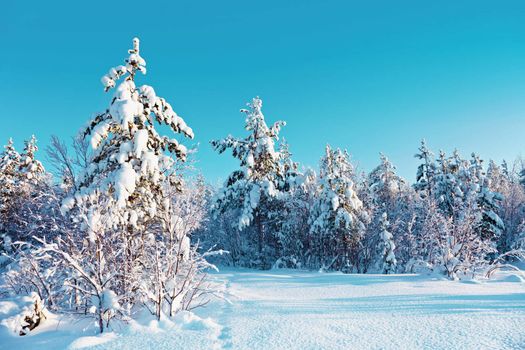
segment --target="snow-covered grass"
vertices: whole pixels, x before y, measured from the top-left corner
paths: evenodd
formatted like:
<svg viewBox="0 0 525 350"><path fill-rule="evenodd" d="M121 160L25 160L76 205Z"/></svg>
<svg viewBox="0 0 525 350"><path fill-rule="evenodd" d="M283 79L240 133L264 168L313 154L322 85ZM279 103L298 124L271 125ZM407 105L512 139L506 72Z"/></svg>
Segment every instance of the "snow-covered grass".
<svg viewBox="0 0 525 350"><path fill-rule="evenodd" d="M223 348L244 349L519 349L525 348L525 285L519 277L500 272L495 280L456 282L434 276L406 275L347 275L339 273L319 273L290 270L258 271L242 269L228 269L214 275L223 280L230 296L231 303L217 300L206 308L179 314L174 320L158 322L143 316L140 321L101 336L94 335L95 327L81 321L53 317L43 326L27 337L12 336L4 326L0 331L0 349L26 348L45 349L219 349ZM17 305L10 300L0 301L0 319L5 319L16 312Z"/></svg>

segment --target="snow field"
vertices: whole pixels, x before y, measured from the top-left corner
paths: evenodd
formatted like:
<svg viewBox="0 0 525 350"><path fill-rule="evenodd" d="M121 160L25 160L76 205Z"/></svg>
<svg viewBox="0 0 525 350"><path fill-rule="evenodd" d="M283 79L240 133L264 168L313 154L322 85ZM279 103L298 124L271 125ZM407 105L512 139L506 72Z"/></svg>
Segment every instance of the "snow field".
<svg viewBox="0 0 525 350"><path fill-rule="evenodd" d="M86 324L86 320L66 322L54 318L41 329L26 337L12 336L3 326L0 335L0 349L24 348L59 349L308 349L525 349L525 334L522 330L525 319L525 286L518 277L501 273L497 280L457 282L445 279L440 276L402 275L380 275L304 272L292 270L257 271L244 269L228 269L213 275L217 279L223 281L231 302L216 300L207 307L179 314L172 320L157 321L148 316L143 316L137 321L100 336L93 335L94 329ZM18 304L3 300L0 304L1 319L15 312ZM83 328L85 336L77 339Z"/></svg>

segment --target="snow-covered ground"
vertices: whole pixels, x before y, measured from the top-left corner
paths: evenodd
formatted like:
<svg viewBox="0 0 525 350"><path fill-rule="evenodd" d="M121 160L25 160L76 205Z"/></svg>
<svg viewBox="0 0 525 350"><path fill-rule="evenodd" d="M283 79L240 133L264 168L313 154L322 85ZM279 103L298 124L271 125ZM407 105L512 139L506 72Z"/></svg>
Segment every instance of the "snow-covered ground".
<svg viewBox="0 0 525 350"><path fill-rule="evenodd" d="M180 314L173 322L164 321L159 324L154 321L131 325L103 336L92 336L92 327L85 321L74 323L69 319L53 319L43 328L26 337L12 336L5 327L0 327L0 349L65 349L219 349L223 348L242 349L517 349L525 349L525 284L516 276L501 275L497 281L471 282L455 282L435 277L414 275L346 275L338 273L319 273L288 270L264 271L232 269L213 275L224 282L232 302L217 301L193 314L189 313ZM0 319L16 311L16 305L8 301L0 301ZM80 339L77 332L87 329Z"/></svg>

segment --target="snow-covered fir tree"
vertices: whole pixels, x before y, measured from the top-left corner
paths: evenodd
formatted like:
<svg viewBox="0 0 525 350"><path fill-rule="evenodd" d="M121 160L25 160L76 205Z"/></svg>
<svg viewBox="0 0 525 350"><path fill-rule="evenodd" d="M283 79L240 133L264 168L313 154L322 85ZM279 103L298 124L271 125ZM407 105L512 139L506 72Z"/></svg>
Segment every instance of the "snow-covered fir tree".
<svg viewBox="0 0 525 350"><path fill-rule="evenodd" d="M8 201L11 207L9 222L11 230L9 240L11 244L6 250L5 256L10 264L5 275L5 282L18 294L25 294L36 293L39 301L41 301L48 307L56 309L57 292L63 285L54 277L57 270L49 260L36 258L32 249L37 245L40 237L55 238L63 232L62 225L64 221L59 210L62 197L61 191L53 185L41 163L36 157L37 148L35 136L25 142L24 150L21 155L17 156L17 167L12 173L12 183L11 192L13 196ZM14 151L11 144L10 153Z"/></svg>
<svg viewBox="0 0 525 350"><path fill-rule="evenodd" d="M379 244L380 238L380 224L382 213L393 211L396 204L395 199L395 193L400 191L399 183L395 184L396 178L395 171L393 166L383 154L380 154L381 163L368 174L363 171L361 175L356 181L356 189L359 197L363 204L362 210L370 220L364 223L366 227L366 232L362 243L363 247L361 257L362 269L365 273L376 261L381 259L380 255L382 254Z"/></svg>
<svg viewBox="0 0 525 350"><path fill-rule="evenodd" d="M11 225L16 211L16 207L13 200L16 196L17 189L16 188L18 180L18 172L20 164L20 155L14 148L13 140L9 139L8 143L4 146L4 150L0 156L0 240L0 251L10 251L12 240L10 236L14 231L14 229Z"/></svg>
<svg viewBox="0 0 525 350"><path fill-rule="evenodd" d="M504 197L500 193L491 191L490 188L490 180L484 176L480 185L478 204L482 215L476 227L479 235L484 239L496 242L501 236L505 228L505 225L499 215L500 209L500 204Z"/></svg>
<svg viewBox="0 0 525 350"><path fill-rule="evenodd" d="M386 213L390 221L389 232L393 235L393 239L400 251L400 260L405 262L410 259L409 254L412 248L408 241L415 241L411 232L409 237L408 231L412 232L415 227L413 222L416 203L419 199L412 187L408 186L405 180L396 174L396 168L388 159L385 155L381 154L381 163L369 173L361 187L365 187L360 192L360 197L364 204L364 208L367 210L370 220L367 226L367 233L365 237L365 249L368 256L368 266L376 265L378 270L381 271L382 263L376 264L378 261L382 261L383 255L380 236L382 231L381 225L383 213ZM402 245L403 240L407 240L407 246Z"/></svg>
<svg viewBox="0 0 525 350"><path fill-rule="evenodd" d="M291 268L304 266L308 258L307 254L308 250L308 235L309 227L308 220L311 207L315 198L317 183L317 177L315 172L311 169L307 169L305 173L301 174L301 178L296 178L294 183L286 194L283 204L282 210L279 216L281 222L278 233L278 237L281 249L279 259L276 263L276 267L287 267Z"/></svg>
<svg viewBox="0 0 525 350"><path fill-rule="evenodd" d="M499 215L500 210L499 206L504 197L499 193L491 190L490 178L486 176L483 166L483 162L477 154L472 153L469 171L470 169L471 186L477 197L478 215L478 219L475 225L478 233L482 239L490 241L495 244L502 234L505 226ZM490 170L492 172L496 171L493 166Z"/></svg>
<svg viewBox="0 0 525 350"><path fill-rule="evenodd" d="M124 78L118 86L108 109L94 118L84 131L84 136L89 138L93 153L90 166L81 177L79 189L72 198L64 203L64 210L70 209L77 201L89 200L89 195L97 191L107 191L114 200L116 212L115 219L117 224L124 225L136 218L145 221L155 216L156 208L162 206L162 181L167 180L177 183L181 180L174 174L169 172L174 162L174 156L184 162L186 155L186 147L173 138L162 136L155 130L155 125L166 125L174 132L193 138L193 132L175 112L167 101L157 96L153 88L147 85L136 87L134 79L137 72L145 73L146 62L140 55L139 40L135 38L126 64L110 69L109 73L103 77L102 81L107 91L115 86L119 79Z"/></svg>
<svg viewBox="0 0 525 350"><path fill-rule="evenodd" d="M464 195L461 189L461 185L455 165L445 154L443 151L440 151L439 156L436 163L435 180L433 195L444 215L452 217L457 213L456 209L461 207L461 203Z"/></svg>
<svg viewBox="0 0 525 350"><path fill-rule="evenodd" d="M51 184L50 179L40 161L36 159L37 148L36 139L33 135L29 140L25 140L23 152L19 155L14 148L12 142L8 144L0 162L2 168L0 180L3 184L1 200L2 224L5 234L4 241L24 241L36 234L45 233L51 235L54 230L52 222L53 212L57 199L55 190Z"/></svg>
<svg viewBox="0 0 525 350"><path fill-rule="evenodd" d="M38 150L36 137L33 135L29 140L25 141L25 144L23 152L21 155L19 168L22 186L29 185L36 185L43 180L45 174L45 170L40 161L35 158L35 154Z"/></svg>
<svg viewBox="0 0 525 350"><path fill-rule="evenodd" d="M487 175L489 190L494 193L499 193L503 199L496 202L499 206L497 213L505 225L498 242L498 248L499 252L503 253L511 250L514 243L518 238L521 231L519 227L525 219L525 188L520 184L518 179L512 172L505 161L499 167L495 162L491 160L487 170Z"/></svg>
<svg viewBox="0 0 525 350"><path fill-rule="evenodd" d="M396 169L394 166L384 154L380 154L381 164L371 171L368 177L369 188L371 193L372 199L376 204L376 206L382 206L386 209L393 209L396 205L396 203L399 199L400 193L405 190L406 185L404 180L396 174Z"/></svg>
<svg viewBox="0 0 525 350"><path fill-rule="evenodd" d="M489 225L498 221L494 205L499 195L489 190L481 159L474 153L470 162L462 159L456 150L449 159L441 152L436 164L435 183L432 196L423 200L425 216L421 229L424 239L421 259L436 269L441 269L451 278L458 278L458 274L471 272L480 266L486 265L488 256L495 253L494 239L481 234L481 225L489 230L496 228ZM497 221L491 221L490 217Z"/></svg>
<svg viewBox="0 0 525 350"><path fill-rule="evenodd" d="M288 187L286 175L286 169L283 165L282 156L276 147L281 127L286 124L281 121L275 122L272 127L267 126L262 110L262 100L256 96L248 105L248 109L241 110L245 115L245 129L250 133L244 138L235 138L230 135L223 139L210 141L216 152L222 153L231 148L233 157L239 160L241 168L230 174L223 186L216 195L213 206L216 213L223 214L228 211L233 211L238 229L243 232L246 238L244 255L248 258L245 264L262 268L271 268L271 256L275 257L278 243L275 236L276 217L279 213L279 200Z"/></svg>
<svg viewBox="0 0 525 350"><path fill-rule="evenodd" d="M395 255L394 250L396 246L394 242L392 233L390 233L388 229L389 225L388 217L386 213L383 213L381 219L381 231L380 235L382 251L382 267L383 273L387 274L395 272L396 268L397 262Z"/></svg>
<svg viewBox="0 0 525 350"><path fill-rule="evenodd" d="M415 157L421 161L421 164L417 167L416 181L413 187L423 196L431 196L434 185L434 178L436 170L436 165L434 159L434 155L431 150L427 147L425 139L423 139L419 148L419 153L415 153Z"/></svg>
<svg viewBox="0 0 525 350"><path fill-rule="evenodd" d="M279 267L298 267L303 265L305 260L305 244L309 227L308 226L308 217L310 208L315 194L316 180L316 173L311 169L307 169L304 173L299 170L299 164L292 160L287 142L282 137L279 147L282 171L284 175L280 200L282 207L275 217L280 222L277 226L278 251L278 260L275 264Z"/></svg>
<svg viewBox="0 0 525 350"><path fill-rule="evenodd" d="M318 194L311 211L309 221L311 226L310 231L310 244L312 260L308 265L313 266L318 266L323 269L341 270L347 272L354 270L361 271L361 258L362 242L365 229L362 219L362 202L358 197L354 186L353 175L353 169L347 152L338 149L334 150L327 144L324 157L321 159Z"/></svg>
<svg viewBox="0 0 525 350"><path fill-rule="evenodd" d="M26 237L30 237L36 235L46 234L50 236L54 230L52 220L49 222L49 218L55 217L57 213L54 212L57 208L60 193L56 193L57 189L52 185L50 177L44 168L42 164L36 157L36 153L38 149L35 136L32 136L29 140L25 141L22 154L21 152L18 180L18 200L20 204L18 211L18 220L19 226L18 230ZM32 218L30 221L26 218Z"/></svg>
<svg viewBox="0 0 525 350"><path fill-rule="evenodd" d="M145 276L160 275L159 264L171 270L174 263L181 262L177 274L191 277L191 281L178 277L176 282L169 284L170 292L177 290L176 295L187 294L194 296L204 281L203 269L209 266L196 250L190 246L187 231L173 233L179 219L173 216L173 191L168 189L182 189L181 177L174 170L174 162L186 160L186 148L174 138L160 135L154 126L163 125L192 139L194 133L163 98L158 97L152 87L145 85L137 87L135 81L137 72L145 73L146 62L140 55L139 40L135 38L125 65L113 68L102 79L106 92L115 87L115 94L108 109L95 117L81 134L90 142L92 149L89 165L78 177L78 182L61 206L62 213L72 218L71 225L66 234L51 240L42 238L33 256L50 258L54 267L68 272L65 286L75 297L74 306L96 315L101 331L105 330L114 316L129 317L135 305L151 305L148 295L159 291L156 287L167 280L156 279L156 284L144 284ZM160 304L153 312L159 317L167 310L171 314L189 306L189 297L171 298L158 299ZM29 151L24 163L31 169ZM165 241L170 241L170 249L166 248Z"/></svg>

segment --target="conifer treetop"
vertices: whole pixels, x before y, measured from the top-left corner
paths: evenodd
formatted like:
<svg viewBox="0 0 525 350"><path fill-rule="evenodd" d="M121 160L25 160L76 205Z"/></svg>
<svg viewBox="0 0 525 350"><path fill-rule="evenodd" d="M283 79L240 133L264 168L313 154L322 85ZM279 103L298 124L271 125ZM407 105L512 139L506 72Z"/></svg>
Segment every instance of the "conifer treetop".
<svg viewBox="0 0 525 350"><path fill-rule="evenodd" d="M175 161L185 161L187 153L186 147L179 143L177 139L159 134L155 126L167 125L174 133L180 133L189 138L194 138L193 131L164 98L158 97L152 86L145 85L135 86L136 72L146 73L146 62L141 55L139 38L133 38L133 48L128 51L129 55L124 64L114 67L101 79L106 91L114 89L114 94L108 109L94 117L81 132L82 138L88 138L93 150L88 168L80 176L78 190L64 201L61 211L66 212L77 203L87 200L97 192L109 192L116 201L116 207L122 209L126 208L131 210L139 203L147 207L142 214L130 212L128 217L137 217L141 220L155 216L162 197L162 183L167 179L178 188L182 186L180 177L175 174L174 165Z"/></svg>

